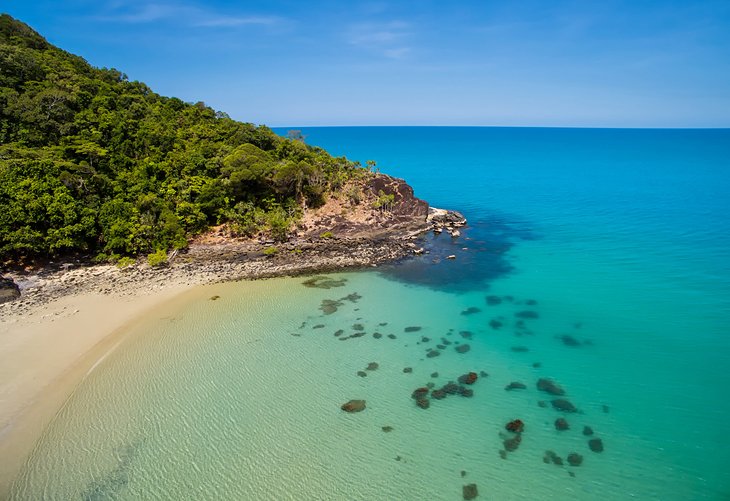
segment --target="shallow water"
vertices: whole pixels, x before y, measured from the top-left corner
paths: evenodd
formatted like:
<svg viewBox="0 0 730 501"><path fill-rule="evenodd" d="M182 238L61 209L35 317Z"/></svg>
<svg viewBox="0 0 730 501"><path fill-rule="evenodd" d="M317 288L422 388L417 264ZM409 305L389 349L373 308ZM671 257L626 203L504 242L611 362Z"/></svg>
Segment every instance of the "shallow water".
<svg viewBox="0 0 730 501"><path fill-rule="evenodd" d="M330 289L305 287L303 277L201 287L174 310L139 327L80 384L41 438L13 488L13 499L459 499L463 484L476 483L482 499L727 499L730 495L730 451L723 447L730 428L729 386L730 339L724 335L730 315L729 131L627 131L449 128L334 128L304 130L309 142L359 160L375 158L384 171L405 178L433 205L463 210L471 224L459 240L430 236L433 252L429 256L367 272L330 275L347 281ZM420 410L411 397L411 391L432 381L438 387L469 371L489 373L473 384L473 398L451 395ZM539 377L553 378L579 412L562 414L550 406L551 396L535 388ZM500 457L507 422L518 417L526 424L519 448ZM565 461L571 451L583 455L581 466L545 464L542 457L551 449ZM587 424L603 442L604 452L592 452L582 431ZM338 408L349 399L366 399L367 409L347 415ZM338 300L337 312L323 314L322 300ZM562 415L571 429L557 432L553 421ZM445 347L436 358L425 356L437 343ZM524 382L525 390L505 391L510 382ZM538 314L517 327L523 310ZM457 342L471 345L467 354L456 353ZM438 258L455 252L455 262ZM360 331L365 336L340 340Z"/></svg>

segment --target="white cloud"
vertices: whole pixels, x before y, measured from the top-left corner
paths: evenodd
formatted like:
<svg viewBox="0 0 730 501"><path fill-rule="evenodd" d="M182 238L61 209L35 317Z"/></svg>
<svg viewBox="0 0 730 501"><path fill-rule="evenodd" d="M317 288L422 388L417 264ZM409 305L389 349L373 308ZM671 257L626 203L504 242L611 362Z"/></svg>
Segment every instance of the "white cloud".
<svg viewBox="0 0 730 501"><path fill-rule="evenodd" d="M407 23L399 21L391 21L383 23L361 23L351 26L346 35L347 42L352 45L360 48L376 52L388 58L400 59L411 52L411 48L406 43L411 35L410 27Z"/></svg>
<svg viewBox="0 0 730 501"><path fill-rule="evenodd" d="M114 1L107 3L104 14L95 17L100 21L135 24L143 24L163 21L167 21L186 26L210 28L235 27L250 25L271 26L282 22L283 18L276 16L250 15L228 15L195 5L182 3L165 3L135 4L134 2L124 3Z"/></svg>

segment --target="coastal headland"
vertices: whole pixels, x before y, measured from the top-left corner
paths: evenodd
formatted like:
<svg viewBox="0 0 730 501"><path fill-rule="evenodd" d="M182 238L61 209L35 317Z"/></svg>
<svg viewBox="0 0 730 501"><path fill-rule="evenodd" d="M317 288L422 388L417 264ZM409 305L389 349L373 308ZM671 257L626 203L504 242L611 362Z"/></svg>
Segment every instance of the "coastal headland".
<svg viewBox="0 0 730 501"><path fill-rule="evenodd" d="M371 267L429 252L422 236L428 232L454 232L467 221L457 212L430 208L426 202L415 197L412 189L405 181L378 173L370 179L358 203L334 196L318 209L308 209L288 240L277 242L262 234L254 238L232 238L225 226L217 227L193 240L185 251L171 252L164 266L151 267L143 260L126 267L95 264L79 256L56 260L32 267L8 267L3 275L19 287L20 297L0 304L0 443L0 455L8 459L0 470L0 493L6 492L37 438L80 381L123 340L124 332L137 320L155 312L195 286L225 281L258 279ZM387 207L377 207L376 200L384 194L393 196Z"/></svg>

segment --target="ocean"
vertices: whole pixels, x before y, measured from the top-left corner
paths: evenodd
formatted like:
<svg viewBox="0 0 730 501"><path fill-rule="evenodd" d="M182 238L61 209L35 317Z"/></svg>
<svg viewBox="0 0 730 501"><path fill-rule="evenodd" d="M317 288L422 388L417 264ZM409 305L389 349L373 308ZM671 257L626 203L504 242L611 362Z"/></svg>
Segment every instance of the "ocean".
<svg viewBox="0 0 730 501"><path fill-rule="evenodd" d="M332 274L315 280L300 277L202 286L130 328L121 344L82 381L38 441L12 489L11 499L463 500L464 486L475 485L480 499L722 500L730 497L730 243L730 130L655 130L444 127L302 127L307 142L356 161L376 160L379 171L405 179L433 206L461 211L470 223L456 240L445 234L424 237L430 254L364 271ZM429 385L438 390L472 371L479 376L467 389L430 397L425 410L412 397L413 390ZM366 409L358 413L344 413L339 407L351 399L365 399ZM505 425L518 418L525 426L521 434L506 431Z"/></svg>

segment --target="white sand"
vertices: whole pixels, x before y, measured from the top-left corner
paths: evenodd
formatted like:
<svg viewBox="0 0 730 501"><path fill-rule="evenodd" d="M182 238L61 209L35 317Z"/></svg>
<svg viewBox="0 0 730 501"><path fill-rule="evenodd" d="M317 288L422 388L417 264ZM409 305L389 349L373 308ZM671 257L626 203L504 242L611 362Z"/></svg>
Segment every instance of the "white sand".
<svg viewBox="0 0 730 501"><path fill-rule="evenodd" d="M0 498L4 497L12 480L43 430L82 378L107 354L118 344L126 326L191 287L185 281L177 279L154 287L141 283L135 291L124 290L124 294L77 294L63 297L43 306L36 306L26 313L3 311L0 320L0 459Z"/></svg>

